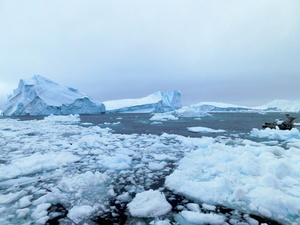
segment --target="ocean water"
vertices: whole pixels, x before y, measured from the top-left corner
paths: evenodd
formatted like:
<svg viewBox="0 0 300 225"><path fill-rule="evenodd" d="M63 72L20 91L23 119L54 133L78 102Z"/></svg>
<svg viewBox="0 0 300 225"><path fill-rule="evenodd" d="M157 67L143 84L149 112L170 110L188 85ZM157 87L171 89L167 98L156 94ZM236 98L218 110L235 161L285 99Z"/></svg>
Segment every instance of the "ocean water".
<svg viewBox="0 0 300 225"><path fill-rule="evenodd" d="M49 145L42 146L38 145L34 146L35 142L40 142L39 138L53 144L56 148L69 149L69 143L73 145L78 144L84 153L78 153L82 160L71 167L58 172L59 176L72 174L76 177L79 172L98 171L109 174L113 180L113 190L116 196L128 192L133 195L138 192L151 189L158 189L162 190L173 207L172 212L176 213L180 212L180 207L194 202L193 200L168 190L164 186L165 177L172 173L178 165L178 161L184 156L185 146L180 146L172 135L180 135L186 137L208 137L230 139L247 139L262 143L266 139L250 136L250 132L254 128L260 129L265 122L273 122L277 119L285 119L285 113L268 113L264 114L254 113L212 113L210 117L196 118L181 118L177 120L157 121L150 120L153 114L116 114L80 115L80 123L76 123L77 128L61 124L53 126L47 135L47 126L44 131L34 127L38 122L43 120L44 116L35 116L13 117L21 121L28 121L30 124L15 130L20 142L7 148L11 153L10 157L2 153L0 163L8 167L10 158L23 158L21 146L25 145L26 157L30 156L28 149L34 153L43 147L49 148ZM131 217L128 212L127 203L112 198L107 200L106 209L91 218L80 223L95 224L149 224L153 219L137 218ZM130 161L132 167L125 167L117 170L113 168L105 169L103 165L99 167L99 159L102 155L111 160L108 145L117 145L110 149L114 152L120 145L125 149L138 152L140 148L145 148L148 152L136 156L132 160L127 158L117 158L117 160ZM53 188L54 181L60 185L58 178L54 179L52 173L38 170L37 174L23 175L27 179L33 179L33 185L38 191L36 193ZM168 162L166 167L162 170L155 170L143 169L150 163L149 158L157 153L150 151L149 145L154 145L159 142L157 154L170 155L174 156L178 160ZM49 217L45 224L73 224L67 219L69 205L62 203L51 204L47 214L54 214L59 216ZM239 221L239 224L250 224L249 215L232 209L216 205L218 214L223 214L230 225L229 220ZM81 134L91 132L87 129L94 127L107 128L111 129L112 134L116 134L111 142L109 135L103 133L105 145L101 147L101 143L95 142L95 137L90 138L93 133ZM5 180L0 183L1 194L7 194L9 190L20 192L27 189L31 192L35 191L29 184L17 186L12 180ZM189 132L188 127L204 127L217 130L221 129L226 132L218 133ZM279 224L278 222L262 217L251 215L250 216L261 224ZM10 218L12 214L8 214L3 224L11 224L7 221L15 221ZM13 125L9 128L3 127L3 131L13 132ZM100 155L96 152L97 148L104 148ZM22 222L22 218L18 220L22 224L26 222L30 225L30 219ZM159 135L168 134L160 141ZM15 205L3 205L7 207L15 208ZM134 191L130 192L129 189L134 185ZM291 114L294 116L300 118L300 114ZM76 139L87 138L84 142ZM33 151L28 145L34 145ZM15 185L8 188L10 182ZM80 199L74 199L74 202L80 202ZM38 198L31 193L32 198ZM32 206L31 211L37 210ZM6 117L1 117L0 122ZM23 176L21 171L18 176ZM1 146L4 150L7 146ZM51 179L47 180L48 175ZM200 201L196 203L201 205Z"/></svg>

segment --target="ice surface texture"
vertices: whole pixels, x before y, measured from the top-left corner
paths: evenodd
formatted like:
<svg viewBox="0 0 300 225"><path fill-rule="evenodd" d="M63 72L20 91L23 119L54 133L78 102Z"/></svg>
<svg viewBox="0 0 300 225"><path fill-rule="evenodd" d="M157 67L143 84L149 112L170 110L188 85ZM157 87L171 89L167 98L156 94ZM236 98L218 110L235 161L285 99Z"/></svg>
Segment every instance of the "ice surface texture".
<svg viewBox="0 0 300 225"><path fill-rule="evenodd" d="M166 112L174 110L181 108L181 95L179 91L175 91L171 92L156 92L143 98L137 99L128 99L108 101L103 102L106 108L107 112L112 113L153 113Z"/></svg>
<svg viewBox="0 0 300 225"><path fill-rule="evenodd" d="M7 116L30 115L42 115L59 114L63 115L68 114L96 114L105 112L105 106L101 103L92 100L86 95L73 88L62 86L39 75L35 75L30 79L25 80L21 79L17 88L9 98L5 105L2 113Z"/></svg>
<svg viewBox="0 0 300 225"><path fill-rule="evenodd" d="M149 217L158 216L157 212L166 213L171 217L173 212L168 212L170 199L166 193L167 201L161 193L162 189L150 191L159 179L168 175L164 186L188 197L198 204L202 204L202 208L194 204L186 204L186 208L182 207L180 212L173 217L177 221L183 221L182 224L202 223L215 224L226 224L225 219L226 215L220 215L215 206L219 204L242 211L276 219L286 225L299 224L300 204L300 136L297 130L286 131L276 130L253 130L250 137L254 139L262 138L265 142L256 142L244 139L211 138L207 137L197 138L184 137L179 135L164 134L160 135L133 134L129 135L114 133L109 128L101 128L97 125L81 126L78 114L68 116L49 116L42 120L21 121L2 118L0 122L0 221L0 225L21 224L42 224L58 214L54 212L50 214L48 209L58 204L65 206L65 224L88 224L91 218L114 210L110 203L111 199L124 205L129 203L129 208L135 216ZM166 218L158 218L157 224L171 224ZM160 208L164 204L167 211L154 211L153 207ZM202 209L213 210L208 213ZM135 208L141 209L136 213Z"/></svg>
<svg viewBox="0 0 300 225"><path fill-rule="evenodd" d="M193 199L210 204L219 205L225 205L243 211L252 213L266 217L273 218L285 224L300 223L300 170L299 166L300 160L300 153L299 148L291 147L287 150L278 146L268 146L248 141L239 146L225 145L220 143L216 143L204 146L190 153L180 161L179 166L166 180L166 186L172 190L185 195ZM299 142L300 138L298 130L286 131L268 129L260 131L256 129L250 134L260 137L291 141L291 145ZM188 214L188 218L194 218L195 215Z"/></svg>

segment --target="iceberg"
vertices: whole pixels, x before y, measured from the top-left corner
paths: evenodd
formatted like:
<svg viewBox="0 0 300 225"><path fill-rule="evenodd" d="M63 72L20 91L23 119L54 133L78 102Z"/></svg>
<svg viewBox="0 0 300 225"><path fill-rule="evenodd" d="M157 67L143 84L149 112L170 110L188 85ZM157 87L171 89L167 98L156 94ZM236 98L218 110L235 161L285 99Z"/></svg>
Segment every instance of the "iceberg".
<svg viewBox="0 0 300 225"><path fill-rule="evenodd" d="M105 112L105 106L101 103L92 100L86 95L73 88L60 85L50 80L39 75L35 75L30 79L21 79L19 83L18 88L14 90L12 95L8 99L2 112L4 116L34 115L48 115L52 114L56 115L79 114L96 114Z"/></svg>
<svg viewBox="0 0 300 225"><path fill-rule="evenodd" d="M159 113L171 111L181 108L181 94L179 91L167 92L161 92L159 91L142 98L136 99L127 99L107 101L103 102L106 108L106 112L111 113Z"/></svg>
<svg viewBox="0 0 300 225"><path fill-rule="evenodd" d="M239 111L237 112L246 111L250 111L255 109L250 107L230 104L217 102L200 102L200 103L189 106L190 109L194 111L215 112L230 112Z"/></svg>
<svg viewBox="0 0 300 225"><path fill-rule="evenodd" d="M282 100L275 100L270 102L265 105L256 108L261 108L266 110L267 111L273 111L290 112L300 112L300 101L296 101Z"/></svg>
<svg viewBox="0 0 300 225"><path fill-rule="evenodd" d="M188 106L185 110L187 110L195 112L228 112L300 112L300 101L277 100L276 100L274 100L264 105L260 106L253 107L230 104L218 102L202 102Z"/></svg>

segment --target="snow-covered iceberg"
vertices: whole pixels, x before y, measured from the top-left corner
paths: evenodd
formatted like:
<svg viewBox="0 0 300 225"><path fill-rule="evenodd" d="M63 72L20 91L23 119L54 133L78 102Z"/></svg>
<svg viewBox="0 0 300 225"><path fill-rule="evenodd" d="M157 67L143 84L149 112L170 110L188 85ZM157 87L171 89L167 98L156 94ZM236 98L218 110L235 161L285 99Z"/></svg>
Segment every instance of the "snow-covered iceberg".
<svg viewBox="0 0 300 225"><path fill-rule="evenodd" d="M266 111L274 111L291 112L300 112L300 101L296 101L282 100L275 100L270 102L265 105L256 108L260 109L264 109Z"/></svg>
<svg viewBox="0 0 300 225"><path fill-rule="evenodd" d="M107 101L103 102L106 108L106 112L111 113L155 113L166 112L174 110L181 108L181 94L179 91L167 92L161 92L159 91L142 98L136 99L127 99Z"/></svg>
<svg viewBox="0 0 300 225"><path fill-rule="evenodd" d="M228 112L236 111L240 112L243 111L247 111L254 110L254 108L249 107L230 104L217 102L200 102L200 103L189 106L190 109L194 111L202 111L209 112L207 111Z"/></svg>
<svg viewBox="0 0 300 225"><path fill-rule="evenodd" d="M30 79L21 79L17 88L9 98L5 105L2 113L6 116L31 115L48 115L53 114L57 115L74 114L96 114L105 112L105 106L101 103L92 100L86 95L73 88L60 85L39 75L35 75Z"/></svg>
<svg viewBox="0 0 300 225"><path fill-rule="evenodd" d="M300 101L277 100L276 100L275 100L261 106L252 107L248 106L243 106L237 105L218 102L201 102L197 104L190 105L188 108L190 111L207 112L275 112L300 112Z"/></svg>

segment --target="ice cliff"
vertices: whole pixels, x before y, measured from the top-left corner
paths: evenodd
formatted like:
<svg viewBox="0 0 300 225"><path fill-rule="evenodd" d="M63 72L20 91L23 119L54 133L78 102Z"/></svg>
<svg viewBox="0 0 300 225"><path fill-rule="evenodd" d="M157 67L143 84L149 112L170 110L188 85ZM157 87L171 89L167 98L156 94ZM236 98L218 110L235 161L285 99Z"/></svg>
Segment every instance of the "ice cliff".
<svg viewBox="0 0 300 225"><path fill-rule="evenodd" d="M108 101L103 102L106 108L106 112L111 113L151 113L166 112L174 110L181 108L181 93L178 91L174 91L172 92L156 92L152 94L142 98L136 99L128 99Z"/></svg>
<svg viewBox="0 0 300 225"><path fill-rule="evenodd" d="M18 88L14 90L12 95L8 97L8 99L2 111L3 115L7 116L30 115L48 115L53 114L57 115L72 114L96 114L105 112L105 106L101 103L92 100L86 95L73 88L60 85L39 75L35 75L30 79L21 79L19 83Z"/></svg>

